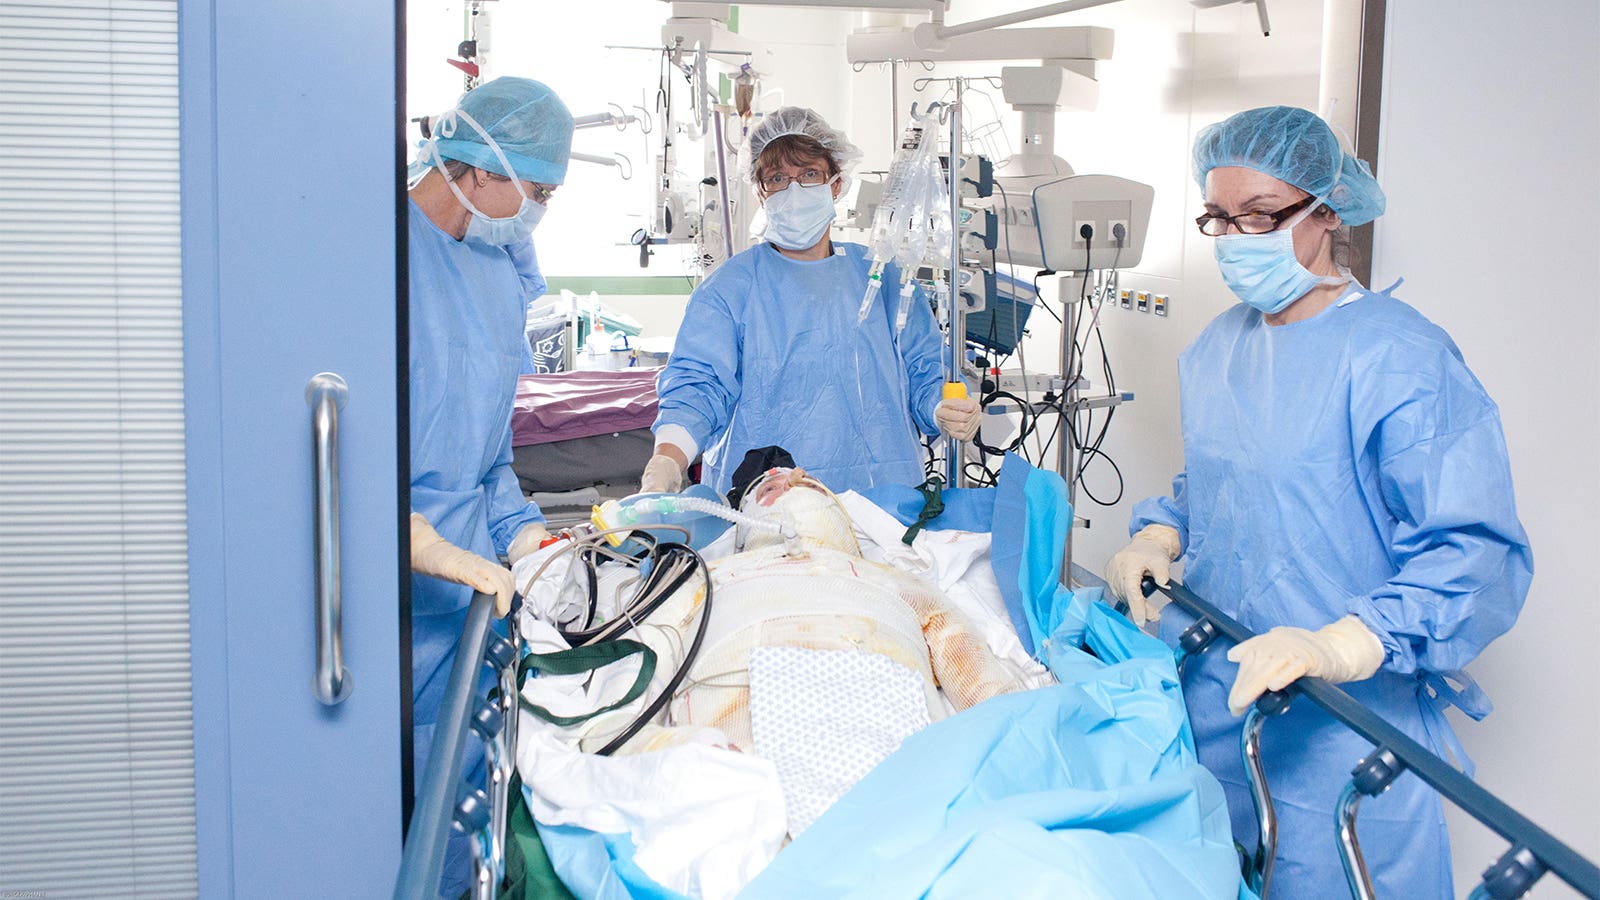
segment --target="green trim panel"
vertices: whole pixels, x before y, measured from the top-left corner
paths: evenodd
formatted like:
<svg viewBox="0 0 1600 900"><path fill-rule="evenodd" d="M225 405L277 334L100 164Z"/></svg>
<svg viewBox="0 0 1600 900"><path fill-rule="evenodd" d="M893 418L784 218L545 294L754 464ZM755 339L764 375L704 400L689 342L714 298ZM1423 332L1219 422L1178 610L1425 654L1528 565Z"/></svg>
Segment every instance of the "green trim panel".
<svg viewBox="0 0 1600 900"><path fill-rule="evenodd" d="M607 276L567 276L547 278L549 293L555 294L564 289L580 294L595 292L604 295L689 295L698 282L686 276L643 276L629 277Z"/></svg>

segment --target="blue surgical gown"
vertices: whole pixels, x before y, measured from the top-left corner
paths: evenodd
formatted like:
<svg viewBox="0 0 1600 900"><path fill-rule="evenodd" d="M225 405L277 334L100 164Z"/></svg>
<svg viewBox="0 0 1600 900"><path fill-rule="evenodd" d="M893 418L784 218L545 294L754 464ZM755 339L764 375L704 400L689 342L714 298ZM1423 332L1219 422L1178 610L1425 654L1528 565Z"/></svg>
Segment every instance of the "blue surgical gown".
<svg viewBox="0 0 1600 900"><path fill-rule="evenodd" d="M533 242L531 238L506 248L523 288L524 308L524 339L522 343L522 359L519 374L540 374L532 346L526 338L526 314L531 305L547 293L548 285L539 266Z"/></svg>
<svg viewBox="0 0 1600 900"><path fill-rule="evenodd" d="M883 289L866 321L858 324L858 311L866 287L869 258L861 245L836 243L832 255L817 261L793 261L765 242L734 256L709 276L692 294L670 361L658 379L659 412L655 427L670 423L685 427L704 451L702 481L726 494L734 470L749 450L777 444L832 490L862 489L885 483L918 484L924 480L925 453L918 434L937 435L934 408L940 400L943 370L940 334L928 305L917 290L906 329L897 337L893 323L900 298L898 272L891 264L883 273Z"/></svg>
<svg viewBox="0 0 1600 900"><path fill-rule="evenodd" d="M511 466L511 413L523 355L526 300L522 278L505 248L458 240L436 227L413 202L409 217L410 422L411 510L425 516L443 539L491 560L504 553L523 525L544 520L537 507L526 501ZM412 576L412 657L415 778L421 783L442 698L473 589L427 576ZM463 841L454 841L445 881L466 877ZM482 744L469 738L467 771L481 780Z"/></svg>
<svg viewBox="0 0 1600 900"><path fill-rule="evenodd" d="M1477 718L1489 711L1475 685L1456 697L1446 682L1516 620L1532 576L1531 553L1515 509L1508 458L1497 409L1444 331L1391 295L1354 289L1309 321L1268 327L1260 313L1240 303L1215 319L1179 359L1185 471L1174 479L1172 497L1145 500L1136 507L1131 530L1156 522L1176 527L1184 541L1186 585L1258 634L1280 624L1315 629L1352 613L1380 638L1387 657L1375 677L1343 686L1355 699L1437 754L1466 763L1440 708L1448 697ZM1263 758L1279 820L1278 858L1271 893L1284 897L1330 896L1345 889L1336 848L1333 809L1352 768L1373 746L1303 700L1263 728ZM1403 774L1388 792L1361 804L1358 833L1379 897L1446 898L1452 895L1449 851L1440 798L1418 778ZM1226 789L1236 838L1252 848L1257 830L1240 757L1241 720L1230 715L1225 702L1237 670L1222 647L1188 661L1183 678L1198 751ZM1162 634L1170 644L1193 619L1172 606L1162 617Z"/></svg>

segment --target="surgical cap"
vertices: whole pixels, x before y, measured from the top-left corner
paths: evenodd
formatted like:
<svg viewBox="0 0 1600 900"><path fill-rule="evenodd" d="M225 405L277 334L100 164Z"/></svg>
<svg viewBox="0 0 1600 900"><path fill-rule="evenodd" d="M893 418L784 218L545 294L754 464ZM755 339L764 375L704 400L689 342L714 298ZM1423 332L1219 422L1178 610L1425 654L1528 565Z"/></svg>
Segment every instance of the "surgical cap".
<svg viewBox="0 0 1600 900"><path fill-rule="evenodd" d="M1385 196L1366 163L1344 152L1331 128L1317 115L1301 108L1278 106L1247 110L1200 131L1193 148L1194 175L1203 190L1210 169L1235 165L1260 171L1319 197L1348 225L1367 224L1385 211Z"/></svg>
<svg viewBox="0 0 1600 900"><path fill-rule="evenodd" d="M789 135L803 135L818 141L841 171L843 187L849 188L849 174L864 155L857 146L848 141L843 132L830 127L820 115L811 109L787 106L766 114L749 132L740 154L740 170L753 185L756 180L756 166L762 152L774 139Z"/></svg>
<svg viewBox="0 0 1600 900"><path fill-rule="evenodd" d="M441 115L434 129L434 142L440 157L463 162L489 172L513 176L520 180L553 185L564 183L574 130L573 116L560 98L547 86L531 79L507 76L494 79L469 91L460 98L457 108ZM496 143L515 172L509 173L479 131L456 115L457 110L471 117Z"/></svg>

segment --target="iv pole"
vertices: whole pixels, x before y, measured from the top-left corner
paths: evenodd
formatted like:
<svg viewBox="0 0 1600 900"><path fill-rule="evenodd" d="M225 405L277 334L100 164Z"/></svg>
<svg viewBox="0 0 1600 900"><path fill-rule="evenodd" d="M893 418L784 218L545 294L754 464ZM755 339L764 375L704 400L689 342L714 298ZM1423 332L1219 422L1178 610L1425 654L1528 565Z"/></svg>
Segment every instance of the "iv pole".
<svg viewBox="0 0 1600 900"><path fill-rule="evenodd" d="M954 81L955 100L950 106L950 134L948 176L951 225L950 255L947 276L947 352L945 384L964 383L962 373L965 345L965 311L959 288L961 253L959 156L961 152L961 118L963 107L964 80L957 77ZM951 487L963 487L964 442L952 437L945 439L945 484Z"/></svg>

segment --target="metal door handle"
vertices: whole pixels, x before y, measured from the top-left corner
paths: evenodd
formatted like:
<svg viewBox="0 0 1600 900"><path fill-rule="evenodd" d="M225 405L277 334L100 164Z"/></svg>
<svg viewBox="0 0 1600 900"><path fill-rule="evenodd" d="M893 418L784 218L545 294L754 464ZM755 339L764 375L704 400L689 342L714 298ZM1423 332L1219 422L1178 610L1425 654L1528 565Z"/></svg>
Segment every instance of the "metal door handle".
<svg viewBox="0 0 1600 900"><path fill-rule="evenodd" d="M317 670L311 685L316 699L324 705L336 705L348 697L352 688L352 677L343 664L341 626L341 592L339 484L338 465L338 411L346 403L348 385L338 374L323 372L313 376L307 384L305 395L312 412L315 600Z"/></svg>

